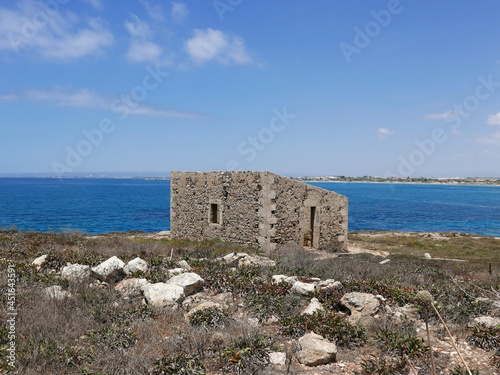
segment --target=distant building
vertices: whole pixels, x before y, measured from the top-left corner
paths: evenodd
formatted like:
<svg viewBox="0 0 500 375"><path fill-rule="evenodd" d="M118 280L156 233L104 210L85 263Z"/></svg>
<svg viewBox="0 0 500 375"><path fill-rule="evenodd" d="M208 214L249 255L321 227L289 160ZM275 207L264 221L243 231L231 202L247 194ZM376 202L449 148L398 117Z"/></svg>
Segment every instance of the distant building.
<svg viewBox="0 0 500 375"><path fill-rule="evenodd" d="M218 238L226 241L258 247L268 252L283 244L292 243L311 248L333 251L340 251L346 248L347 242L348 212L348 200L345 196L268 172L237 171L231 172L183 172L171 171L171 233L173 237L196 239Z"/></svg>

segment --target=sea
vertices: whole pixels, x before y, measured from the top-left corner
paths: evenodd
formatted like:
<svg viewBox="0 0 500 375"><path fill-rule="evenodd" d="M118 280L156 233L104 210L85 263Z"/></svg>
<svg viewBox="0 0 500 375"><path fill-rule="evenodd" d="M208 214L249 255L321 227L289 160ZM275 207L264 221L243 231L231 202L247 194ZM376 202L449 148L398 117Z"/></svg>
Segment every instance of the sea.
<svg viewBox="0 0 500 375"><path fill-rule="evenodd" d="M170 181L149 179L68 179L46 178L0 178L0 228L8 229L58 232L77 231L92 234L135 231L156 232L170 229ZM349 231L366 230L378 230L432 232L452 231L491 236L500 236L500 187L482 186L465 186L430 184L340 183L329 182L318 182L310 184L347 196L349 200Z"/></svg>

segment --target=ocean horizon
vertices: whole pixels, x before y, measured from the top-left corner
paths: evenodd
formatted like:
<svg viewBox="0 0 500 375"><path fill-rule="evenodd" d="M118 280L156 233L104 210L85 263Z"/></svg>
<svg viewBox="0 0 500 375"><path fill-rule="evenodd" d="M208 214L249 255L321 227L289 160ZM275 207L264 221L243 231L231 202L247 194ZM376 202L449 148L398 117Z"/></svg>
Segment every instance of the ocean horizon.
<svg viewBox="0 0 500 375"><path fill-rule="evenodd" d="M170 229L170 181L165 179L95 178L74 178L68 179L46 178L0 178L0 228L9 229L58 232L75 230L91 234L98 234L118 231L123 232L133 231L156 232ZM429 232L459 232L491 236L500 236L500 186L459 186L455 185L351 182L307 182L314 185L349 197L349 231L373 230Z"/></svg>

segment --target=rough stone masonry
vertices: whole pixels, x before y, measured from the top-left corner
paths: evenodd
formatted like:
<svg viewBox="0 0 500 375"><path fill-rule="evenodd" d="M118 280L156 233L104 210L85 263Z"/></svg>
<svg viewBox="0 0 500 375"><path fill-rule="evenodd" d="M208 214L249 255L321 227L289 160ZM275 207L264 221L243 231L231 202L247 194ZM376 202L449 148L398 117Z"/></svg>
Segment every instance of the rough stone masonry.
<svg viewBox="0 0 500 375"><path fill-rule="evenodd" d="M198 240L212 238L258 247L267 252L275 250L277 246L292 243L311 248L330 251L342 251L347 247L348 201L346 197L333 192L268 172L242 171L220 172L187 172L171 171L171 233L173 237L194 239Z"/></svg>

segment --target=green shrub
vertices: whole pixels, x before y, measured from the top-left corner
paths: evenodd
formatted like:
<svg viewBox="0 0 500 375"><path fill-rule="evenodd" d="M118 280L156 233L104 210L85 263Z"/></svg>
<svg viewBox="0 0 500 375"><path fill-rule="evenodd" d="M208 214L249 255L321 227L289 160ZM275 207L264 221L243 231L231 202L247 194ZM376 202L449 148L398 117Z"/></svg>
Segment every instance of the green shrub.
<svg viewBox="0 0 500 375"><path fill-rule="evenodd" d="M252 334L252 335L241 337L227 345L222 351L222 360L225 362L223 366L224 373L253 374L257 373L263 368L269 365L269 352L272 351L277 350L272 339L262 334Z"/></svg>
<svg viewBox="0 0 500 375"><path fill-rule="evenodd" d="M215 307L210 307L198 310L193 313L189 316L189 320L192 325L197 326L201 326L207 329L210 328L223 328L228 324L229 320L229 313L225 310Z"/></svg>
<svg viewBox="0 0 500 375"><path fill-rule="evenodd" d="M309 331L313 331L329 340L335 341L338 346L343 347L350 347L363 345L366 341L367 337L364 328L350 324L346 319L335 312L327 311L316 312L312 315L303 314L298 314L283 318L280 322L282 326L281 330L282 334L295 338L299 338Z"/></svg>
<svg viewBox="0 0 500 375"><path fill-rule="evenodd" d="M491 350L495 349L500 348L500 326L493 327L489 327L483 324L479 324L471 328L472 334L468 337L468 341L476 346L485 350Z"/></svg>
<svg viewBox="0 0 500 375"><path fill-rule="evenodd" d="M199 359L188 354L179 354L175 356L165 357L159 360L154 363L154 367L151 373L153 375L172 375L176 374L187 375L204 375L205 373L203 365Z"/></svg>

